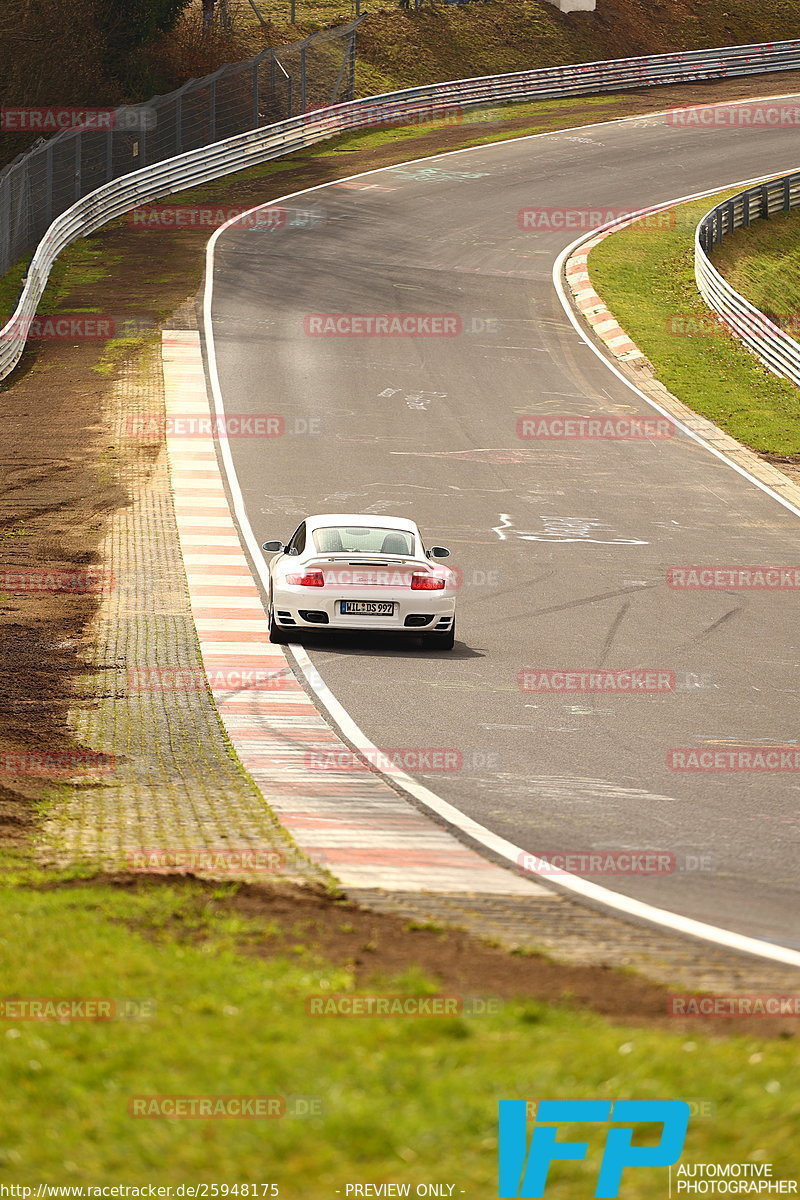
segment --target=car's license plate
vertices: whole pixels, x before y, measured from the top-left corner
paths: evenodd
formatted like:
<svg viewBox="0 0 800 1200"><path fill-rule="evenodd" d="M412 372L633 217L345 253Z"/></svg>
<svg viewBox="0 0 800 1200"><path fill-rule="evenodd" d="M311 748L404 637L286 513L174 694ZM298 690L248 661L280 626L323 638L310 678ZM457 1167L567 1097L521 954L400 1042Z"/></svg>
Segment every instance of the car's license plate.
<svg viewBox="0 0 800 1200"><path fill-rule="evenodd" d="M354 601L341 601L341 614L383 615L393 615L394 609L394 603L390 602L364 601Z"/></svg>

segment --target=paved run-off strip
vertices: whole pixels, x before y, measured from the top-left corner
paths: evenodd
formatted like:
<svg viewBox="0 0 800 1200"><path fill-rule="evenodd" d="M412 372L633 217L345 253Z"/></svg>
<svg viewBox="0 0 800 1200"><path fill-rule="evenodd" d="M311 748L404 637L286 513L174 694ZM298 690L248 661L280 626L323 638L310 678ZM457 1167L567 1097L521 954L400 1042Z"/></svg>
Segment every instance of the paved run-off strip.
<svg viewBox="0 0 800 1200"><path fill-rule="evenodd" d="M240 543L217 464L213 438L194 431L198 418L210 416L199 339L196 331L166 330L163 335L163 361L166 397L167 441L177 523L203 662L223 724L242 763L302 852L332 873L346 889L382 889L554 900L553 892L487 860L407 802L386 781L355 757L326 721L293 674L280 647L270 643L265 609ZM332 763L340 753L347 764L338 770Z"/></svg>
<svg viewBox="0 0 800 1200"><path fill-rule="evenodd" d="M83 651L87 668L69 718L82 753L102 764L53 789L36 846L39 861L57 868L196 875L204 878L258 880L280 877L298 883L325 882L325 875L299 853L237 760L207 688L188 599L163 440L163 382L159 350L151 348L124 365L102 413L109 449L101 465L128 497L108 519L100 552L104 569L113 583L104 594L92 631L92 641Z"/></svg>

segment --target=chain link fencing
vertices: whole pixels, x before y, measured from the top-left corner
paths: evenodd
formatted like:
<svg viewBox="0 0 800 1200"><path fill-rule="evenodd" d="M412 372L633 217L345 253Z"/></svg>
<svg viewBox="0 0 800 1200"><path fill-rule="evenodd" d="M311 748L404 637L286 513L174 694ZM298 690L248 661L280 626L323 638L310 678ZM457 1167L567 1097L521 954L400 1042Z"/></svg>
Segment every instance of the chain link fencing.
<svg viewBox="0 0 800 1200"><path fill-rule="evenodd" d="M176 91L141 104L87 113L82 124L40 142L17 158L0 173L0 277L34 250L55 218L98 187L131 172L233 136L319 108L354 98L355 38L360 19L276 49L267 49L250 60L225 66L209 76L189 82Z"/></svg>

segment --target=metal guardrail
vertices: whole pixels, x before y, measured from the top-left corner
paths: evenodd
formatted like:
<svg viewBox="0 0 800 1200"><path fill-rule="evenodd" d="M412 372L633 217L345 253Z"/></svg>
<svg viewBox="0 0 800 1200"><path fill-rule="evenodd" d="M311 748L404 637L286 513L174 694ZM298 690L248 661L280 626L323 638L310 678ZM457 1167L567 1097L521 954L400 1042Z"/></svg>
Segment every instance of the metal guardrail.
<svg viewBox="0 0 800 1200"><path fill-rule="evenodd" d="M16 311L0 333L0 381L12 371L24 351L27 334L55 259L74 239L84 236L135 207L264 162L352 130L444 117L448 112L501 103L629 89L639 87L765 73L800 67L800 38L789 41L571 65L429 85L338 104L232 136L135 170L99 187L70 205L53 221L35 251Z"/></svg>
<svg viewBox="0 0 800 1200"><path fill-rule="evenodd" d="M4 141L15 128L18 134L60 128L54 137L42 137L0 171L0 275L32 253L56 216L97 188L131 172L253 129L295 117L314 109L355 99L355 41L360 20L321 30L296 42L266 49L251 59L225 65L206 77L190 80L177 90L142 103L109 110L50 106L15 110L7 106L0 115Z"/></svg>
<svg viewBox="0 0 800 1200"><path fill-rule="evenodd" d="M800 172L758 184L719 204L703 217L696 230L695 245L695 275L698 288L704 300L720 317L726 326L776 374L785 377L800 387L800 343L790 336L777 324L732 288L714 266L709 257L715 245L720 244L725 236L740 228L749 226L753 220L766 219L800 206Z"/></svg>

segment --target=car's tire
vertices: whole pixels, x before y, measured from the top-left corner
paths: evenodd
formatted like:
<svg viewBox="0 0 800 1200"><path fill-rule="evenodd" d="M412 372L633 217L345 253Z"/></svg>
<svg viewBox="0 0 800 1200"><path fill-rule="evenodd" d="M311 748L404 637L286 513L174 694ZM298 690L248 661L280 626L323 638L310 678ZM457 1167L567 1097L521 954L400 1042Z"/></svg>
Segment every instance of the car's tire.
<svg viewBox="0 0 800 1200"><path fill-rule="evenodd" d="M434 650L443 650L445 651L454 649L456 624L454 619L451 629L442 633L434 632L423 634L423 648Z"/></svg>
<svg viewBox="0 0 800 1200"><path fill-rule="evenodd" d="M290 635L289 631L277 625L274 618L274 612L270 604L269 613L269 639L272 644L287 644L290 639Z"/></svg>

